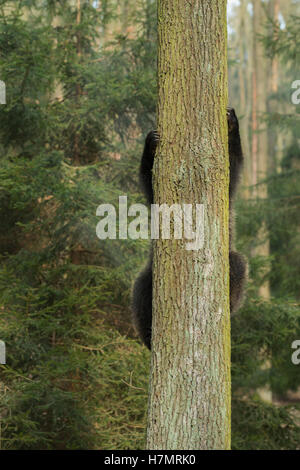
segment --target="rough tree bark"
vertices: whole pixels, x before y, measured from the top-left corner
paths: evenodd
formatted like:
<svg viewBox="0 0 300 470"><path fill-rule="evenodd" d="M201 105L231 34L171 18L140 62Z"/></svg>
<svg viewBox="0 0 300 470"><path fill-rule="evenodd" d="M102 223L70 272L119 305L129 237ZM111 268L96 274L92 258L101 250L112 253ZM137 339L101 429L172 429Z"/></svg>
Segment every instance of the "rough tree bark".
<svg viewBox="0 0 300 470"><path fill-rule="evenodd" d="M153 334L147 444L148 449L230 449L230 325L229 302L229 236L228 232L229 202L228 190L229 176L226 111L227 101L227 53L226 0L158 0L158 35L159 39L158 66L159 97L158 104L158 127L160 141L154 165L154 199L157 204L204 204L204 248L198 251L186 251L186 240L157 240L154 246L153 304Z"/></svg>

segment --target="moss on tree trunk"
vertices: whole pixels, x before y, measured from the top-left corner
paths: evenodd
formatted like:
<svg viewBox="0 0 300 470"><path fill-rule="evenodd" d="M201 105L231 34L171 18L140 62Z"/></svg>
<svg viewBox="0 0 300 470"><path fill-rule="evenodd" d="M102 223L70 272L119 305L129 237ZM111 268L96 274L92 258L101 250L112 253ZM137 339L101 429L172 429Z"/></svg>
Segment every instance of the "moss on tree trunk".
<svg viewBox="0 0 300 470"><path fill-rule="evenodd" d="M153 338L147 445L149 449L230 449L230 325L229 302L229 237L228 230L229 208L229 169L226 114L227 98L227 59L226 0L158 0L158 33L159 39L158 78L159 90L158 113L158 128L161 139L154 165L154 195L156 204L170 204L179 203L204 204L204 248L198 251L186 251L186 240L156 240L154 247L153 301Z"/></svg>

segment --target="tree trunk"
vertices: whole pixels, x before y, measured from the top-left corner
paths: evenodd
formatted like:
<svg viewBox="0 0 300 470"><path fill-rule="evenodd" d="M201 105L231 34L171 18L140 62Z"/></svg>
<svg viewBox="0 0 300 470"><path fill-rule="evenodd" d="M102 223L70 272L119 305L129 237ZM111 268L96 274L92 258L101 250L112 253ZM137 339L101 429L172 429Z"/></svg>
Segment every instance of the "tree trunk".
<svg viewBox="0 0 300 470"><path fill-rule="evenodd" d="M243 150L245 157L243 168L243 192L242 192L244 199L250 199L250 194L249 190L251 179L250 137L249 135L251 111L251 95L252 85L251 80L248 75L252 65L251 48L251 43L250 38L252 33L249 13L247 9L248 5L248 0L241 0L239 10L239 21L237 38L239 43L239 65L240 103L239 114L243 114L243 118L240 123L241 133L243 137Z"/></svg>
<svg viewBox="0 0 300 470"><path fill-rule="evenodd" d="M187 251L186 240L156 240L154 246L152 354L149 405L147 445L149 449L230 449L230 325L229 302L229 236L228 232L229 200L229 171L226 112L227 100L227 53L226 0L158 0L158 81L159 85L158 122L160 141L154 164L154 199L157 204L204 204L204 247L197 251Z"/></svg>
<svg viewBox="0 0 300 470"><path fill-rule="evenodd" d="M261 181L265 180L268 174L268 134L265 123L262 123L262 119L267 111L268 76L267 73L267 64L263 46L261 43L258 35L264 32L264 24L266 21L266 15L261 0L254 0L253 5L254 44L254 59L253 82L253 130L255 131L253 135L253 146L252 151L254 184L260 183L254 190L254 195L259 199L266 199L268 194L266 183L262 184ZM258 237L261 243L255 248L255 254L265 257L269 256L269 239L265 224L263 224L259 232ZM265 281L259 290L260 295L265 299L270 299L269 281Z"/></svg>
<svg viewBox="0 0 300 470"><path fill-rule="evenodd" d="M254 0L253 5L253 31L254 51L253 63L254 67L253 72L253 78L255 86L253 86L253 93L256 97L253 100L253 114L255 121L253 117L253 130L256 129L252 139L257 143L253 147L252 151L254 184L259 184L254 189L254 196L259 199L266 199L268 195L267 183L260 184L267 177L269 160L268 155L268 133L265 124L260 121L267 111L268 85L268 65L271 66L264 54L264 48L258 36L265 32L265 23L267 19L265 11L261 0ZM253 254L265 258L270 256L269 237L265 221L260 228L257 235L259 243L256 247ZM267 402L272 402L272 392L268 384L262 388L258 389L258 393L263 400ZM270 300L270 285L268 279L259 287L259 295L265 300ZM271 363L268 359L263 366L263 369L271 369ZM268 269L267 267L263 275L267 275ZM264 355L266 352L262 350L260 354Z"/></svg>
<svg viewBox="0 0 300 470"><path fill-rule="evenodd" d="M278 94L278 57L276 56L271 59L271 72L268 78L268 89L267 96L269 97L267 107L268 113L275 113L278 109L278 104L276 99L272 98L272 94ZM277 172L278 164L278 130L269 126L268 133L269 164L270 174L274 174ZM279 17L280 10L279 9L279 0L270 0L269 5L269 15L272 19L274 23L275 27L273 33L273 39L275 43L278 39L278 34L280 30Z"/></svg>

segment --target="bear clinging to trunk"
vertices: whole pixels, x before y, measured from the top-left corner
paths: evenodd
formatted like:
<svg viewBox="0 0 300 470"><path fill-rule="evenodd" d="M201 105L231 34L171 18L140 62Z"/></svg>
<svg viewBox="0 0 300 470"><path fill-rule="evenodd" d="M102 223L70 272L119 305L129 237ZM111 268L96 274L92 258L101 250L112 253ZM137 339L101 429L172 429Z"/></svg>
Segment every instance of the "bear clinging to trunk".
<svg viewBox="0 0 300 470"><path fill-rule="evenodd" d="M235 111L231 108L227 108L228 138L230 169L229 198L229 208L230 212L229 227L229 250L230 278L230 311L232 315L241 305L243 298L247 269L247 265L242 255L233 250L233 199L236 191L243 162L243 157L240 139L239 126ZM139 334L142 340L149 349L151 348L152 306L152 249L149 260L145 268L139 275L135 282L133 290L132 307L134 323ZM152 170L156 148L159 141L159 136L156 131L152 131L147 135L141 161L140 172L140 178L143 189L149 204L153 204L152 174Z"/></svg>

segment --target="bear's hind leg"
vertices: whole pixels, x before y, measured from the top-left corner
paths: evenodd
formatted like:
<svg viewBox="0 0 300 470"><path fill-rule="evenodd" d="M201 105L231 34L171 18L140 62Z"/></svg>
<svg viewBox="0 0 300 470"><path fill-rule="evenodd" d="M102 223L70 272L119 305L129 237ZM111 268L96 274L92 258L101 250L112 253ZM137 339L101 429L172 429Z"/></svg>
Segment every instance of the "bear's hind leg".
<svg viewBox="0 0 300 470"><path fill-rule="evenodd" d="M145 345L151 350L151 340L152 318L152 259L150 259L149 263L143 271L139 275L135 282L133 290L132 304L133 318L136 329Z"/></svg>

